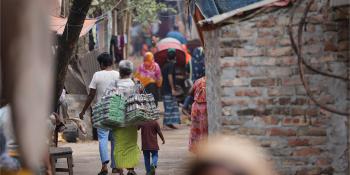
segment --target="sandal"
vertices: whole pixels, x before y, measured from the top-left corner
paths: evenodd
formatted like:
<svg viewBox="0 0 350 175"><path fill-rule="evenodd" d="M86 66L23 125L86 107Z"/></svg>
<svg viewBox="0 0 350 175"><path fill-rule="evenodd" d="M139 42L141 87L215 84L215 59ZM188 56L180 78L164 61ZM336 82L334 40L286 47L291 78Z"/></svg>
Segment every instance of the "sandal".
<svg viewBox="0 0 350 175"><path fill-rule="evenodd" d="M113 174L117 174L118 173L120 175L125 175L123 173L123 169L115 168L113 168L112 171Z"/></svg>
<svg viewBox="0 0 350 175"><path fill-rule="evenodd" d="M101 171L97 174L100 175L108 175L108 171Z"/></svg>
<svg viewBox="0 0 350 175"><path fill-rule="evenodd" d="M127 174L128 175L137 175L135 171L133 170L129 170Z"/></svg>

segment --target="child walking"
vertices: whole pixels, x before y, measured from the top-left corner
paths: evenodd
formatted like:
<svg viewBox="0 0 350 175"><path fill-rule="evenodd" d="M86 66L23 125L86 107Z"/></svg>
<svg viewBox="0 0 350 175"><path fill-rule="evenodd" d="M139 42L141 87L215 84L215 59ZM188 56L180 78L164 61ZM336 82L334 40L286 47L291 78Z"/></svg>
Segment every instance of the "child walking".
<svg viewBox="0 0 350 175"><path fill-rule="evenodd" d="M147 172L147 175L155 175L155 169L157 168L158 160L158 153L159 147L158 142L157 135L159 135L163 142L163 144L165 144L165 140L160 128L160 127L157 121L151 121L143 124L139 126L139 129L141 129L142 147L143 152L144 156L145 167ZM151 155L152 157L152 165L151 162Z"/></svg>

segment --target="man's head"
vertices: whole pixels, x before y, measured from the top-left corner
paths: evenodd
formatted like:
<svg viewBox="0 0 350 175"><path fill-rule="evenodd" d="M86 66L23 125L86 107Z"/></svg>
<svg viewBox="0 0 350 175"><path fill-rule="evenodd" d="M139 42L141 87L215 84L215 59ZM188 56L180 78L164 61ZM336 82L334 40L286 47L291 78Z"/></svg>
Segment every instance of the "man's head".
<svg viewBox="0 0 350 175"><path fill-rule="evenodd" d="M131 75L133 71L133 63L131 61L127 60L122 60L121 62L120 60L119 66L119 70L121 77L126 77Z"/></svg>
<svg viewBox="0 0 350 175"><path fill-rule="evenodd" d="M168 48L168 53L167 56L168 54L168 59L171 60L175 60L176 56L176 49L170 48L169 50Z"/></svg>
<svg viewBox="0 0 350 175"><path fill-rule="evenodd" d="M103 52L105 53L100 54L97 59L100 65L100 68L103 70L113 65L113 59L107 52Z"/></svg>

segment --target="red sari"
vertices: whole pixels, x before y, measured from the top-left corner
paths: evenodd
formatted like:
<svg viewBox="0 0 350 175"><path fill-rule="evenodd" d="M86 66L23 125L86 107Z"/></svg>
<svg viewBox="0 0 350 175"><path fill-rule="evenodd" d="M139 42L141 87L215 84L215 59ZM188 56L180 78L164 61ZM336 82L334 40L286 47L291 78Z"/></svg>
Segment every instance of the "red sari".
<svg viewBox="0 0 350 175"><path fill-rule="evenodd" d="M190 133L189 144L189 150L194 153L198 152L197 151L196 145L200 142L207 139L208 133L208 120L207 113L206 92L206 78L202 77L195 82L193 86L194 92L194 102L192 106L191 117L191 121L192 121Z"/></svg>

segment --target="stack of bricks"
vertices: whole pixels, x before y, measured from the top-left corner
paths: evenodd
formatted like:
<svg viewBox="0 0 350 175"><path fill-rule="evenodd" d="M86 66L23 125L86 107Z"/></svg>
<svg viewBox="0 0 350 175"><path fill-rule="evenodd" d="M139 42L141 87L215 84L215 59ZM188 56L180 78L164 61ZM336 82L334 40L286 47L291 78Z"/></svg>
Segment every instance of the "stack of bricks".
<svg viewBox="0 0 350 175"><path fill-rule="evenodd" d="M292 49L288 33L289 18L291 13L291 7L286 7L273 11L263 13L251 19L234 24L224 26L213 31L205 32L207 71L208 108L210 128L210 132L220 132L226 134L240 134L256 140L269 152L278 172L283 175L294 175L325 174L329 173L338 174L348 174L348 155L346 151L349 137L348 118L325 111L313 103L307 95L300 79L297 58ZM319 70L343 76L349 77L349 7L333 9L327 5L327 0L321 0L312 5L308 20L313 22L305 28L303 40L303 54L308 62ZM306 69L306 81L310 84L313 95L321 102L344 111L349 110L349 84L343 81L323 76ZM294 23L298 23L303 13L307 1L303 1L301 5L296 9ZM297 25L294 29L296 35Z"/></svg>

